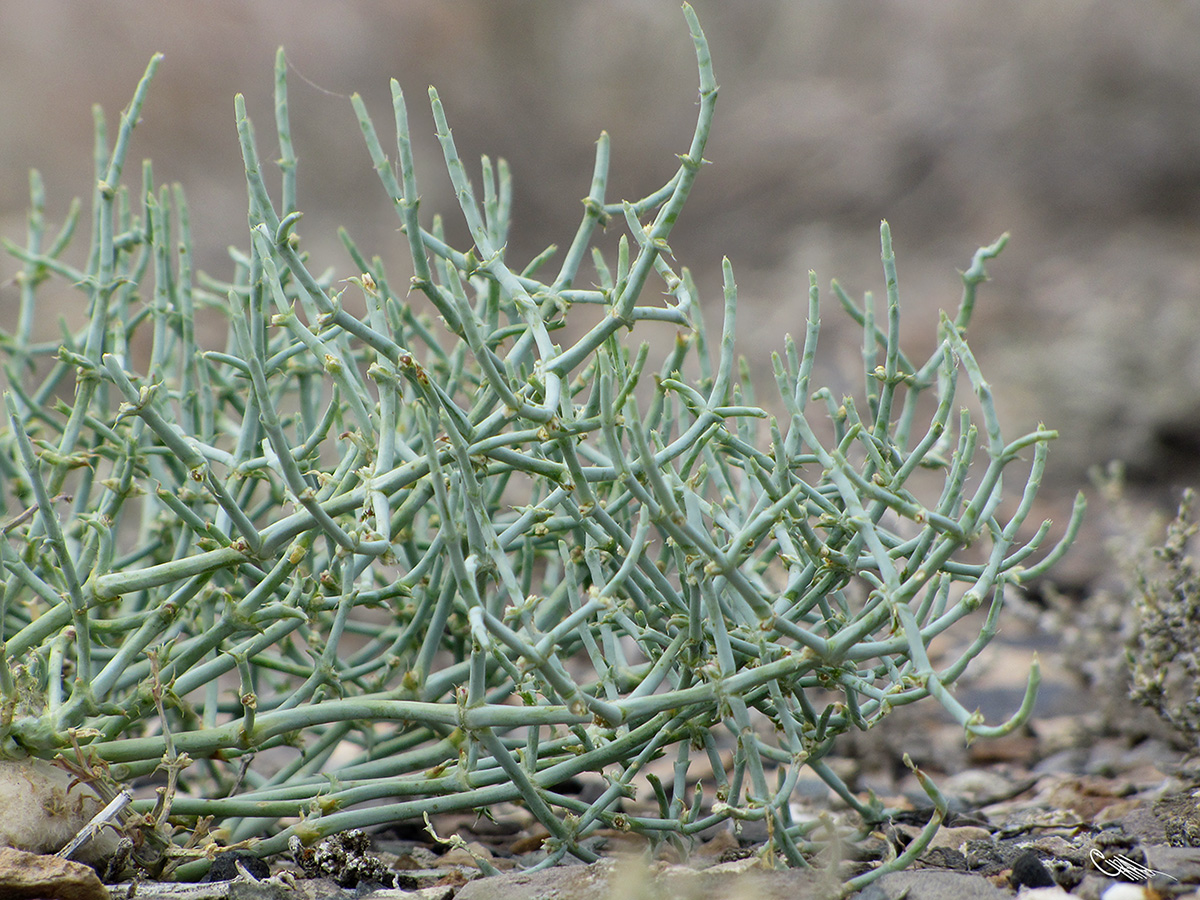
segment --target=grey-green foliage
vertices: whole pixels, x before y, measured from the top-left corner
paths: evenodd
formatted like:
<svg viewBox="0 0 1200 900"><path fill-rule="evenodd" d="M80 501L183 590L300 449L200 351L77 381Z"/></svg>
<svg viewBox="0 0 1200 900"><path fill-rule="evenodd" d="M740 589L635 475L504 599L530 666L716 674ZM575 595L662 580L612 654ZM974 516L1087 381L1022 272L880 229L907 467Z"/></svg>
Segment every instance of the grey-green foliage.
<svg viewBox="0 0 1200 900"><path fill-rule="evenodd" d="M1153 709L1189 743L1195 746L1200 734L1200 574L1194 554L1189 551L1197 530L1195 514L1195 492L1189 488L1183 494L1176 517L1167 525L1164 543L1142 552L1135 566L1134 604L1136 629L1127 637L1126 660L1129 667L1132 699Z"/></svg>
<svg viewBox="0 0 1200 900"><path fill-rule="evenodd" d="M733 358L736 287L727 261L721 339L706 340L695 286L666 243L700 168L717 92L703 32L685 6L699 64L700 108L693 141L663 188L632 204L606 197L609 142L602 134L581 224L554 272L549 252L522 266L505 255L511 194L507 167L483 160L480 195L468 180L435 91L429 91L436 128L473 244L465 253L447 245L437 222L420 216L404 95L393 81L397 164L388 159L360 100L354 101L368 149L412 251L413 281L397 286L343 234L355 276L350 286L311 274L300 246L282 54L276 65L282 200L271 199L241 97L236 110L250 196L250 239L228 285L194 277L183 191L119 185L131 131L158 58L152 61L110 151L100 119L91 246L84 269L62 260L76 217L55 240L47 237L36 176L27 247L8 247L22 261L20 322L3 338L9 389L0 467L4 479L2 745L5 754L63 755L96 782L114 786L165 767L170 778L163 798L135 802L152 827L214 815L230 840L262 835L261 853L356 826L517 800L550 831L548 859L595 856L587 837L601 826L679 843L724 819L767 820L771 852L802 866L815 848L812 823L793 822L788 798L806 766L870 821L884 810L848 790L824 760L841 732L872 727L894 707L932 696L973 736L1001 732L1028 716L1037 679L1012 722L990 727L956 701L949 688L993 635L1005 588L1043 572L1066 544L1030 564L1049 523L1019 542L1054 432L1038 430L1008 443L1001 435L989 388L962 336L996 244L980 250L963 276L963 301L929 360L910 360L899 348L899 300L889 230L882 227L886 312L838 297L863 327L864 394L840 399L810 383L819 329L816 277L809 277L806 334L774 356L779 418L755 406ZM55 276L76 284L87 303L87 326L48 345L31 342L39 284ZM931 640L984 604L989 611L964 655L936 669L926 653ZM671 783L646 775L653 804L636 815L618 811L652 759L674 759ZM1003 516L1001 470L1031 454L1021 499ZM609 787L591 802L557 790L571 775L602 772ZM229 327L225 347L202 348L196 314L216 310ZM960 373L974 393L983 431L955 403ZM591 247L598 226L621 236L611 258ZM925 847L945 809L931 784L939 814L894 868ZM626 343L634 325L666 346L661 352ZM600 313L568 333L566 319L582 307Z"/></svg>

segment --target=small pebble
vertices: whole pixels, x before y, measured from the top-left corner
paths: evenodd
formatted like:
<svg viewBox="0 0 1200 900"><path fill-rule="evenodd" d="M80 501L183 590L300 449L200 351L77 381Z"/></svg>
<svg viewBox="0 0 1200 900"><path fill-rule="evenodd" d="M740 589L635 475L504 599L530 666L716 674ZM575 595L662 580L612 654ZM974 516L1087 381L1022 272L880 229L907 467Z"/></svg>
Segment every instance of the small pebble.
<svg viewBox="0 0 1200 900"><path fill-rule="evenodd" d="M238 862L251 875L256 879L260 880L269 876L270 872L268 864L254 855L241 851L226 851L216 855L208 872L201 882L208 883L230 880L238 877Z"/></svg>
<svg viewBox="0 0 1200 900"><path fill-rule="evenodd" d="M1118 882L1107 888L1101 896L1101 900L1148 900L1152 895L1148 893L1144 885L1134 884L1123 882Z"/></svg>
<svg viewBox="0 0 1200 900"><path fill-rule="evenodd" d="M1038 855L1033 850L1024 853L1014 861L1010 878L1010 883L1015 889L1030 888L1055 887L1056 883Z"/></svg>

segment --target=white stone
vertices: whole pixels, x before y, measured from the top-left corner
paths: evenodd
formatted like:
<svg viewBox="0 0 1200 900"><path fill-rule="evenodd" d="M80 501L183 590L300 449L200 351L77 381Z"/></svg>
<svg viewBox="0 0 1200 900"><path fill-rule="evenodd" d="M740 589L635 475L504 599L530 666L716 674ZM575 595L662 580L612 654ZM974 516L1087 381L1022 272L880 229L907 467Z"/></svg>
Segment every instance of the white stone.
<svg viewBox="0 0 1200 900"><path fill-rule="evenodd" d="M66 845L103 806L93 789L76 781L72 775L47 761L36 759L0 760L0 845L38 854L53 854ZM82 862L92 862L110 857L119 838L112 829L107 829L72 855L72 859Z"/></svg>

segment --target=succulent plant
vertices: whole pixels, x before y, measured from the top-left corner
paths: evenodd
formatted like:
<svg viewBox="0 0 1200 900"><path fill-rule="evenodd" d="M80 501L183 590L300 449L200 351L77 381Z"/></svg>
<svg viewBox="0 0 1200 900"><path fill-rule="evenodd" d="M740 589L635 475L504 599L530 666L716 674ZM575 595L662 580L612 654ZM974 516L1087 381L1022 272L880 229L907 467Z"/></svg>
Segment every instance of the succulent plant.
<svg viewBox="0 0 1200 900"><path fill-rule="evenodd" d="M480 194L467 178L436 90L429 90L434 122L472 245L460 252L419 208L405 97L393 81L397 161L388 158L361 100L353 98L367 148L411 251L412 279L398 285L342 231L354 277L313 274L295 228L299 219L282 50L277 61L276 117L283 192L272 200L241 96L235 106L249 192L249 238L227 283L195 274L184 191L155 187L148 163L140 187L122 186L123 163L157 59L151 61L110 149L98 118L91 246L81 269L63 259L80 213L50 238L36 174L27 246L7 246L22 263L17 327L4 335L7 425L0 437L4 506L0 747L7 756L60 757L105 796L158 772L165 785L131 805L145 846L176 859L167 842L213 816L224 843L247 841L262 855L357 827L515 801L550 832L545 860L596 858L588 835L609 826L680 844L723 820L766 820L771 854L804 866L817 846L813 823L794 822L788 800L806 767L870 822L886 814L878 802L852 793L825 761L839 733L874 727L892 708L932 696L973 737L1003 732L1029 716L1038 676L1011 722L988 727L949 690L994 633L1006 588L1042 574L1067 547L1083 508L1078 502L1064 540L1033 562L1050 524L1023 534L1053 431L1003 439L989 389L963 336L988 262L1005 241L980 249L964 274L960 309L942 318L937 349L920 363L900 350L897 275L887 223L881 228L886 310L833 293L863 329L864 394L839 398L812 383L820 320L816 276L809 273L804 337L773 354L779 416L759 407L733 353L738 288L725 260L722 334L710 341L689 270L676 267L668 240L700 169L717 93L707 44L693 11L684 6L699 65L700 107L693 140L667 184L635 203L607 197L609 138L601 134L581 225L555 266L551 250L523 264L506 257L512 187L506 164L483 159ZM31 339L41 284L52 277L74 283L86 304L86 326L46 345ZM989 611L968 651L942 668L930 663L929 641L984 605ZM1024 492L1006 514L1001 472L1030 453ZM920 772L938 813L908 852L853 884L908 862L933 836L945 804ZM579 773L600 773L608 787L590 801L559 789ZM654 796L650 811L625 812L621 804L642 783ZM202 343L200 320L226 325L223 346ZM675 761L669 784L643 770L666 753ZM960 374L974 396L975 414L957 408ZM607 256L593 245L601 228L621 235Z"/></svg>

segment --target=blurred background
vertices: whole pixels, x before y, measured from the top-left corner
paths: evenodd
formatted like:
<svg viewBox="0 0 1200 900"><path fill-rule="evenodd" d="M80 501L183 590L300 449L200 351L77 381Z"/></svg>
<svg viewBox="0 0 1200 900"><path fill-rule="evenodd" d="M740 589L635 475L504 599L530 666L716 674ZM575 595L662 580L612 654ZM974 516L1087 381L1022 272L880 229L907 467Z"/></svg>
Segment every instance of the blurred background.
<svg viewBox="0 0 1200 900"><path fill-rule="evenodd" d="M919 354L933 346L938 308L954 309L974 249L1011 231L1010 247L992 265L969 338L994 386L1009 436L1043 421L1062 432L1051 458L1043 511L1065 524L1073 491L1086 485L1088 468L1121 458L1139 494L1162 504L1200 473L1200 3L1184 0L1033 0L798 3L791 0L693 0L711 44L720 95L705 168L671 242L676 258L696 274L716 328L721 256L732 259L741 291L740 342L756 373L765 374L785 331L802 334L808 269L826 286L834 276L854 294L884 291L878 244L879 219L890 220L897 254L907 342ZM43 0L0 6L0 234L22 240L30 167L46 177L49 221L60 224L72 197L91 193L92 103L104 106L112 132L152 52L166 53L135 136L126 178L136 184L140 159L153 158L157 183L180 181L189 193L199 267L222 279L230 274L227 246L245 247L245 188L233 117L234 92L244 92L265 161L276 156L272 116L272 65L277 45L287 49L303 238L319 264L354 275L335 233L344 224L366 253L384 256L398 284L407 254L358 132L347 95L363 94L387 148L392 141L388 78L398 78L408 97L425 216L442 210L457 245L465 243L434 140L425 87L437 85L464 160L472 167L481 153L510 160L517 190L510 258L522 262L551 242L565 248L578 222L600 130L613 137L609 199L638 198L668 179L688 145L696 116L696 68L687 29L675 0L320 2L316 0L220 0L182 5L107 0L102 5ZM1098 542L1075 552L1065 577L1086 581L1102 550ZM0 317L15 309L14 260L0 262ZM837 341L842 316L830 298L823 343ZM66 316L80 295L63 292Z"/></svg>

